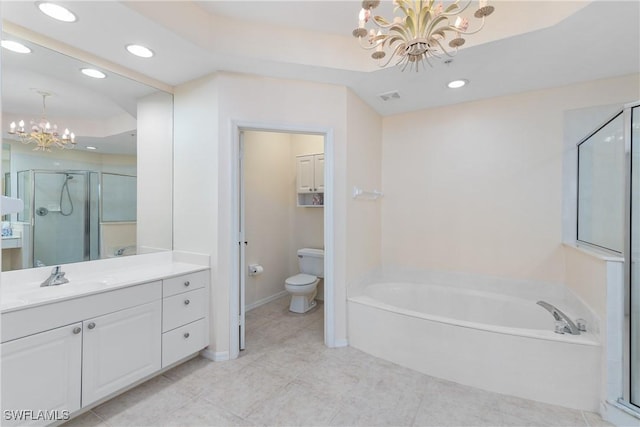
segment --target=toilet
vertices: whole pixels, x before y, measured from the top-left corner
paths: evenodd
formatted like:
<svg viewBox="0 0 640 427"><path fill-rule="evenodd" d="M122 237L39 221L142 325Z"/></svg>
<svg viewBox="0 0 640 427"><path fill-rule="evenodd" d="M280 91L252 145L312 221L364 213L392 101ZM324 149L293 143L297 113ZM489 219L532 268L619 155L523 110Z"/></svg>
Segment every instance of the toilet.
<svg viewBox="0 0 640 427"><path fill-rule="evenodd" d="M322 249L302 248L297 251L299 269L300 273L290 277L285 280L285 288L291 295L291 300L289 310L295 313L305 313L315 307L317 303L315 299L317 292L317 286L324 273L324 252Z"/></svg>

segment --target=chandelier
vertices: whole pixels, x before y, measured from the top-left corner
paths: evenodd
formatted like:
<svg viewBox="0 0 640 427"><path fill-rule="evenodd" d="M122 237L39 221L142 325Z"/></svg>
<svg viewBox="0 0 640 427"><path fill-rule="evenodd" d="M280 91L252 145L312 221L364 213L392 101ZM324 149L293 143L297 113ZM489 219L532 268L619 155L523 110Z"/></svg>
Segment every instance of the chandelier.
<svg viewBox="0 0 640 427"><path fill-rule="evenodd" d="M60 135L56 124L51 124L46 118L46 98L52 94L41 91L37 91L42 97L42 103L43 107L42 116L39 122L32 120L30 122L31 127L29 131L25 130L25 122L21 119L16 126L16 122L11 122L8 133L12 135L17 135L23 143L27 144L32 143L36 144L34 151L42 150L43 151L51 151L50 147L55 146L61 149L75 147L75 134L67 129Z"/></svg>
<svg viewBox="0 0 640 427"><path fill-rule="evenodd" d="M460 7L459 0L453 1L445 7L442 1L436 4L435 0L393 0L394 8L394 16L391 22L380 16L372 16L372 10L380 4L380 0L364 0L359 15L359 25L353 32L364 49L374 50L371 56L376 60L381 60L390 52L388 59L380 62L381 67L385 67L395 58L403 71L408 67L418 71L419 65L425 62L431 66L430 58L439 58L443 55L452 57L465 42L464 36L477 33L484 27L485 17L493 13L494 7L487 4L487 0L479 0L478 7L473 16L481 21L479 27L469 31L469 19L459 16L472 4L470 0ZM375 27L367 30L366 25L371 20ZM448 36L452 37L447 46L443 45Z"/></svg>

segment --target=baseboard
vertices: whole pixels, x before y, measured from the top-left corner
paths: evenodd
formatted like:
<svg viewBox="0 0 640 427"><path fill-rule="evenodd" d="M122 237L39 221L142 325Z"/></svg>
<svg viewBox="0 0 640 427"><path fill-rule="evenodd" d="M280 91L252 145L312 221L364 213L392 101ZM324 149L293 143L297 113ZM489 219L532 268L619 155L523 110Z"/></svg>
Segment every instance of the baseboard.
<svg viewBox="0 0 640 427"><path fill-rule="evenodd" d="M335 340L334 344L334 348L338 348L350 346L347 339L343 339L341 340Z"/></svg>
<svg viewBox="0 0 640 427"><path fill-rule="evenodd" d="M287 290L283 290L283 291L260 300L248 305L245 305L245 312L251 311L252 310L258 307L263 305L280 298L288 294Z"/></svg>
<svg viewBox="0 0 640 427"><path fill-rule="evenodd" d="M209 349L205 349L200 352L201 356L207 359L214 361L214 362L227 361L229 360L229 351L215 352Z"/></svg>

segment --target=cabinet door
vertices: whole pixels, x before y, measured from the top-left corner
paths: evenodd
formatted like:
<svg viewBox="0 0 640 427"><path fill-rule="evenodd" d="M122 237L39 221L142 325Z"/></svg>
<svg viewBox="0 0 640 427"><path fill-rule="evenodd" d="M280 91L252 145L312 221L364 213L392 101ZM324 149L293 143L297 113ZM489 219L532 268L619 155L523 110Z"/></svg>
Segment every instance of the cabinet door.
<svg viewBox="0 0 640 427"><path fill-rule="evenodd" d="M77 323L7 342L1 345L2 377L2 425L47 425L57 419L63 419L65 415L80 408L81 365L82 345L82 323ZM33 422L30 419L40 417L39 421Z"/></svg>
<svg viewBox="0 0 640 427"><path fill-rule="evenodd" d="M325 157L324 154L319 154L314 156L314 192L324 192L324 161Z"/></svg>
<svg viewBox="0 0 640 427"><path fill-rule="evenodd" d="M307 156L300 156L296 158L297 164L297 193L309 193L314 191L314 155L309 155Z"/></svg>
<svg viewBox="0 0 640 427"><path fill-rule="evenodd" d="M159 370L161 366L161 300L84 321L84 330L82 392L82 405L86 406Z"/></svg>

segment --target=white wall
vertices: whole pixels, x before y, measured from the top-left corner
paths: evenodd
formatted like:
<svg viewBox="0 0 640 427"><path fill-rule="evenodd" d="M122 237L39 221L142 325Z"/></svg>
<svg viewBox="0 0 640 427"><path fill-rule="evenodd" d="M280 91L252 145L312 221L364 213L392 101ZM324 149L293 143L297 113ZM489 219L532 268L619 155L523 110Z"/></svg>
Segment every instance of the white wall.
<svg viewBox="0 0 640 427"><path fill-rule="evenodd" d="M347 226L348 230L347 239L347 281L349 294L355 293L362 279L381 265L381 216L382 198L376 201L366 200L355 200L351 197L354 186L367 190L384 190L382 180L382 121L380 116L354 94L350 91L347 95L347 108L348 138L347 153L348 160L347 181Z"/></svg>
<svg viewBox="0 0 640 427"><path fill-rule="evenodd" d="M138 170L144 172L139 174L137 181L137 243L141 251L172 248L173 164L173 99L171 94L163 92L157 92L138 100L137 121L137 144Z"/></svg>
<svg viewBox="0 0 640 427"><path fill-rule="evenodd" d="M264 268L264 272L256 276L248 276L245 268L245 305L252 307L284 290L284 281L290 274L290 242L291 231L292 180L296 180L291 170L291 143L289 135L280 133L245 131L244 136L244 156L245 220L245 240L249 242L245 250L246 264L261 264Z"/></svg>
<svg viewBox="0 0 640 427"><path fill-rule="evenodd" d="M563 125L564 111L596 105L622 104L640 97L638 74L621 77L414 112L385 118L383 122L383 184L385 193L382 212L383 265L413 268L464 271L498 276L564 282L565 270L562 247Z"/></svg>

